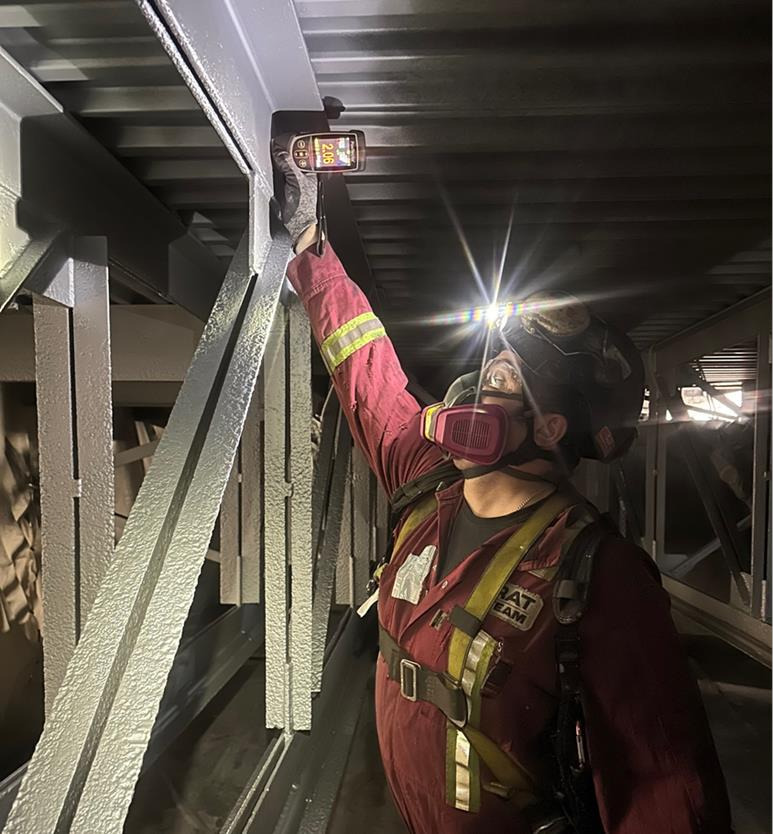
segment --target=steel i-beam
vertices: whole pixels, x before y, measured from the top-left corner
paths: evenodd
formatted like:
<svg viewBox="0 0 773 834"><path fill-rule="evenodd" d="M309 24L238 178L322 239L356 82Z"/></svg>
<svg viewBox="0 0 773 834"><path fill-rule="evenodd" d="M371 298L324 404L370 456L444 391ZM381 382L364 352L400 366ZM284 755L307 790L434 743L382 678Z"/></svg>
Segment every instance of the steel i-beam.
<svg viewBox="0 0 773 834"><path fill-rule="evenodd" d="M72 244L73 257L67 259L49 285L37 287L43 295L34 294L36 386L41 487L44 613L47 624L44 657L46 713L50 712L57 691L109 561L114 545L114 492L112 430L111 363L107 255L105 238L76 238Z"/></svg>
<svg viewBox="0 0 773 834"><path fill-rule="evenodd" d="M300 301L292 296L286 312L279 310L272 332L266 377L265 402L265 528L266 694L266 726L308 731L311 723L313 562L311 497L312 492L310 326Z"/></svg>
<svg viewBox="0 0 773 834"><path fill-rule="evenodd" d="M283 306L278 306L266 349L264 403L265 416L264 489L265 549L264 580L266 671L266 728L282 728L290 725L287 616L288 582L286 558L287 546L287 502L289 494L286 465L286 363L285 338L287 314Z"/></svg>
<svg viewBox="0 0 773 834"><path fill-rule="evenodd" d="M5 828L11 834L117 833L121 831L208 545L263 355L291 247L289 237L282 231L267 248L261 271L252 277L247 267L247 239L243 239L219 294L162 439L104 579Z"/></svg>
<svg viewBox="0 0 773 834"><path fill-rule="evenodd" d="M288 389L289 439L289 478L290 484L288 561L291 568L291 601L289 645L292 668L291 689L292 726L296 730L311 730L311 702L312 678L312 621L314 574L314 554L312 550L312 488L313 466L311 442L311 333L309 321L300 299L293 294L289 299L288 336L288 351L290 376Z"/></svg>
<svg viewBox="0 0 773 834"><path fill-rule="evenodd" d="M329 434L336 437L330 486L323 520L324 528L320 535L320 543L317 557L313 611L312 647L313 651L313 691L320 691L330 609L333 596L336 566L341 544L345 502L348 492L348 476L350 468L351 437L348 425L338 409L332 413L338 418L330 427ZM323 433L327 430L323 423Z"/></svg>

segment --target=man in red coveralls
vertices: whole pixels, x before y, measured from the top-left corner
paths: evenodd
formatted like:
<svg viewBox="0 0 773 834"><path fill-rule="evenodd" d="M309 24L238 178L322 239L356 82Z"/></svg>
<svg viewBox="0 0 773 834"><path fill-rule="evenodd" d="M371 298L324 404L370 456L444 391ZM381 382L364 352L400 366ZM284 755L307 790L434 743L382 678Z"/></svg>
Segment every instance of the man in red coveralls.
<svg viewBox="0 0 773 834"><path fill-rule="evenodd" d="M376 715L381 756L393 798L408 828L415 834L577 832L616 834L731 834L727 793L701 700L669 613L669 600L650 557L617 535L604 535L593 556L593 579L583 616L574 626L579 641L582 717L568 723L577 745L570 773L587 772L593 807L578 812L567 799L567 784L555 781L553 736L567 675L559 676L555 647L559 626L555 606L562 559L588 511L579 496L567 492L561 478L580 456L613 457L641 406L641 380L628 344L571 298L558 310L538 300L502 328L503 339L480 375L472 401L455 394L425 413L411 394L391 342L360 289L349 279L331 247L316 255L316 181L298 170L284 151L274 156L286 179L282 218L297 245L287 274L305 308L356 442L388 495L451 458L466 477L403 512L391 559L381 575L378 602L381 649L376 672ZM502 441L493 462L462 458L454 445L454 424L460 433L476 419ZM596 431L593 391L608 391L601 430ZM491 573L505 569L502 581L492 587ZM570 598L581 584L570 576ZM617 410L621 426L607 419ZM594 384L583 385L590 368Z"/></svg>

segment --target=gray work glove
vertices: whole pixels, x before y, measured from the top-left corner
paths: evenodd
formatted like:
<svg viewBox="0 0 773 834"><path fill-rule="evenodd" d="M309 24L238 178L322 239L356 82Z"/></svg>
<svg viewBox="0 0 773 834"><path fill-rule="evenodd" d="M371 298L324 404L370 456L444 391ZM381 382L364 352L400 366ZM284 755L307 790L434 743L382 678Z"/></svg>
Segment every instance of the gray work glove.
<svg viewBox="0 0 773 834"><path fill-rule="evenodd" d="M302 233L317 222L318 181L315 175L302 172L295 164L288 150L272 141L272 155L278 168L284 176L284 193L280 199L281 218L290 235L294 246Z"/></svg>

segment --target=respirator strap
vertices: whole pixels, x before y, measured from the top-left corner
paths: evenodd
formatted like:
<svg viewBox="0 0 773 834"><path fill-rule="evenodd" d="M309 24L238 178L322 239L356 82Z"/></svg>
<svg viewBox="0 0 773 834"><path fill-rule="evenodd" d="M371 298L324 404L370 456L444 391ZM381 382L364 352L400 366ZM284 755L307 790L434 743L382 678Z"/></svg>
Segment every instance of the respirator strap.
<svg viewBox="0 0 773 834"><path fill-rule="evenodd" d="M520 465L538 459L554 461L555 457L552 453L541 448L529 437L515 450L505 455L494 464L471 467L462 471L462 476L464 480L480 477L495 471L500 471L517 479L534 482L544 482L556 484L560 481L545 475L539 475L515 468Z"/></svg>

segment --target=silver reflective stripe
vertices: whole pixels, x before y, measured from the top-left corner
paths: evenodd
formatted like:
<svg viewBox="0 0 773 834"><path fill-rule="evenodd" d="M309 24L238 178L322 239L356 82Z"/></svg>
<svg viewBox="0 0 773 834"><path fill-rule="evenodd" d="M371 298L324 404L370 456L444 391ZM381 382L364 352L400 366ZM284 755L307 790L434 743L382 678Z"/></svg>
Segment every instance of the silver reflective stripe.
<svg viewBox="0 0 773 834"><path fill-rule="evenodd" d="M456 780L455 807L461 810L470 811L471 780L470 762L471 752L470 743L463 733L456 731L455 761L456 769Z"/></svg>
<svg viewBox="0 0 773 834"><path fill-rule="evenodd" d="M352 354L372 341L386 335L383 325L373 312L370 311L359 315L342 325L326 337L320 346L320 351L327 368L330 374Z"/></svg>
<svg viewBox="0 0 773 834"><path fill-rule="evenodd" d="M467 697L471 697L476 678L478 672L478 668L484 648L488 645L496 642L493 638L484 631L480 631L476 636L472 642L465 663L465 667L461 681L462 687Z"/></svg>

